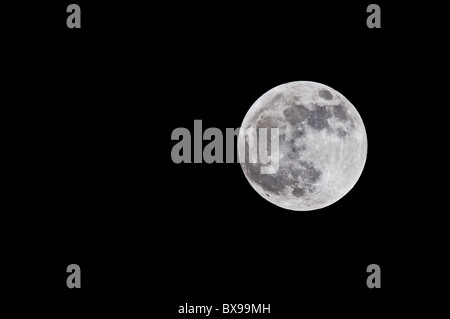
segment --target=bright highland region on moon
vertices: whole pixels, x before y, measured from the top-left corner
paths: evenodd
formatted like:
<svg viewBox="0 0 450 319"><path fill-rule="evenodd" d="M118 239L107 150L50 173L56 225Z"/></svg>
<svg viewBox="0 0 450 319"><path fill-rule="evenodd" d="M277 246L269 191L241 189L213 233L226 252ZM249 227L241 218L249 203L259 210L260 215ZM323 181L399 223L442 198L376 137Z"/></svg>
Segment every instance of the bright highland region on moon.
<svg viewBox="0 0 450 319"><path fill-rule="evenodd" d="M367 150L367 138L365 128L361 118L354 106L341 94L332 88L315 82L300 81L283 84L268 91L253 104L246 115L241 126L241 130L267 128L268 150L270 150L270 128L279 128L279 167L275 174L261 174L261 163L248 163L248 157L240 161L244 173L252 187L264 198L274 204L287 209L298 211L314 210L325 207L337 201L350 191L360 177L366 160ZM239 151L244 142L248 153L248 142L244 136L238 136ZM247 155L239 153L240 159Z"/></svg>

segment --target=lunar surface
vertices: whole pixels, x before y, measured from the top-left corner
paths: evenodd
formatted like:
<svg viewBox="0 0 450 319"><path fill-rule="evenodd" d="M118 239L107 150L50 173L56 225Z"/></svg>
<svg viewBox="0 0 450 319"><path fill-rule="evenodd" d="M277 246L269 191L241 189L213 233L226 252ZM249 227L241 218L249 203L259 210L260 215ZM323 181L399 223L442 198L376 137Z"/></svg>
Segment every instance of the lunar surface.
<svg viewBox="0 0 450 319"><path fill-rule="evenodd" d="M248 137L239 134L238 143L238 153L243 171L250 184L263 198L276 205L289 210L306 211L323 208L339 200L353 188L363 171L367 154L367 138L363 121L355 108L342 94L323 84L305 81L298 81L280 85L268 91L253 104L246 115L241 126L241 131L254 127L258 133L260 128L267 128L268 149L270 154L271 128L279 128L279 146L278 151L279 165L277 171L271 174L261 174L261 167L267 166L258 160L254 163L248 163Z"/></svg>

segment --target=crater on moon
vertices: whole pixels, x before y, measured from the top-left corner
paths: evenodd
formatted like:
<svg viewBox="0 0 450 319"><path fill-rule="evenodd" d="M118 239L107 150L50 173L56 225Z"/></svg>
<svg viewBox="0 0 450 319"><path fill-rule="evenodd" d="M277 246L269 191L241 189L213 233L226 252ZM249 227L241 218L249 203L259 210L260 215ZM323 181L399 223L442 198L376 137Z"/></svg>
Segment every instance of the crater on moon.
<svg viewBox="0 0 450 319"><path fill-rule="evenodd" d="M274 204L284 208L299 211L313 210L325 207L339 200L355 185L361 174L365 163L367 151L367 139L364 124L356 109L342 94L327 86L314 82L301 81L287 83L273 88L260 97L251 107L244 118L241 129L256 128L258 137L258 128L268 128L268 142L270 151L270 128L279 128L279 167L275 174L261 174L261 167L267 165L260 163L248 163L248 142L240 136L237 144L245 144L245 154L239 154L242 169L252 187L264 198Z"/></svg>
<svg viewBox="0 0 450 319"><path fill-rule="evenodd" d="M319 96L327 100L331 100L333 97L331 93L327 90L324 89L319 91Z"/></svg>

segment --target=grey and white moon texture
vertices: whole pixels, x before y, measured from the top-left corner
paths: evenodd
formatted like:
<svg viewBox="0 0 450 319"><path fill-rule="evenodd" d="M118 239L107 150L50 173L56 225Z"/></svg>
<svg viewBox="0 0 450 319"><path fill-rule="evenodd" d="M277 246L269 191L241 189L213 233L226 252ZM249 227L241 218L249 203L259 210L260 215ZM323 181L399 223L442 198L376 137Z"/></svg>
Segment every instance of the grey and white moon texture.
<svg viewBox="0 0 450 319"><path fill-rule="evenodd" d="M298 81L280 85L263 94L251 107L247 113L241 126L241 131L253 127L258 132L260 128L267 128L267 140L270 141L270 128L279 128L279 167L275 174L262 174L260 168L267 165L260 163L259 156L257 163L251 163L247 160L240 160L242 169L251 186L266 200L283 208L296 211L306 211L319 209L330 205L340 199L352 189L361 175L366 161L367 151L367 138L364 124L357 110L342 94L327 86L319 83L306 81ZM243 142L248 148L248 140L241 134L238 139L239 158L244 159L246 154L241 154Z"/></svg>

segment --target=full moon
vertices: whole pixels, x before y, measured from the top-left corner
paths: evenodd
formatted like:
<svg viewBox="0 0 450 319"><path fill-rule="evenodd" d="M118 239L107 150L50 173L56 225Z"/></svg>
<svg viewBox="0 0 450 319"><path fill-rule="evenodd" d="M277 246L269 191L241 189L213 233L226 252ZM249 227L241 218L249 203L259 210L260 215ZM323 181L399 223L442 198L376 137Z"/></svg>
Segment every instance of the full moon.
<svg viewBox="0 0 450 319"><path fill-rule="evenodd" d="M250 163L243 152L248 152L248 140L243 134L238 137L238 154L244 174L252 187L266 200L282 208L297 211L306 211L324 208L339 200L353 188L363 171L367 154L367 138L364 124L357 110L342 94L327 86L319 83L306 81L298 81L280 85L263 94L250 108L241 124L241 131L253 127L258 133L260 128L267 128L268 151L270 155L270 128L279 129L278 169L272 174L261 174L261 167L265 166L258 159L256 163Z"/></svg>

